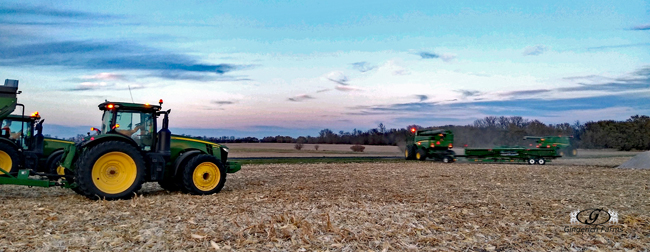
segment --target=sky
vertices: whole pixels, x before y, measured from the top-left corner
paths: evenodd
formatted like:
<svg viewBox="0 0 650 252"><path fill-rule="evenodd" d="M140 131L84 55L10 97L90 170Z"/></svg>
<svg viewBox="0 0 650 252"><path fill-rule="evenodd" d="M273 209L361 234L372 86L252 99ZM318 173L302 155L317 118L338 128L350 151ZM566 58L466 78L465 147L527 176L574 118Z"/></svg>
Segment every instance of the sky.
<svg viewBox="0 0 650 252"><path fill-rule="evenodd" d="M607 120L624 120L633 115L650 113L650 1L452 1L172 1L4 1L0 6L0 79L19 79L21 93L18 98L28 111L38 111L46 120L45 133L65 137L87 132L87 128L100 125L101 113L96 106L104 100L149 103L164 99L163 109L171 109L170 126L172 133L213 136L318 135L319 130L327 128L337 131L368 130L382 123L388 128L402 128L414 124L429 126L453 124L464 125L487 116L520 116L552 124Z"/></svg>

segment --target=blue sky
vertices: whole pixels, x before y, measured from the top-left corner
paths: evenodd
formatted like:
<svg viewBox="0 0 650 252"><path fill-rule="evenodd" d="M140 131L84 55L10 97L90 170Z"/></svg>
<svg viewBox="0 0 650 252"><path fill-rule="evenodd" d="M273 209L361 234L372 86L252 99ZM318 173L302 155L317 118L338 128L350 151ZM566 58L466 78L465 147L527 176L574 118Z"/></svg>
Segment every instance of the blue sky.
<svg viewBox="0 0 650 252"><path fill-rule="evenodd" d="M105 100L130 101L129 87L136 102L154 102L161 98L165 100L164 108L172 108L172 132L214 136L316 135L320 129L345 130L374 128L381 122L390 128L415 124L426 125L467 124L489 115L519 116L554 123L610 119L623 120L635 114L650 114L650 3L643 1L548 1L536 3L525 1L411 1L404 3L381 1L228 1L213 3L202 1L2 1L0 7L0 78L20 79L20 101L30 110L39 110L52 134L68 136L86 132L85 128L99 125L100 114L96 106Z"/></svg>

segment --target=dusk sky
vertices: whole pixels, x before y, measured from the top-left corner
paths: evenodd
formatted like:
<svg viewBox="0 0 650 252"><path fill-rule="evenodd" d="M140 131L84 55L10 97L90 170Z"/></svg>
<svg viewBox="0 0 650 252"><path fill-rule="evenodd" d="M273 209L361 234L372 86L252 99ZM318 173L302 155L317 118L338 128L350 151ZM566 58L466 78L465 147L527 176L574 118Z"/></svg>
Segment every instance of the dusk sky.
<svg viewBox="0 0 650 252"><path fill-rule="evenodd" d="M485 116L520 116L548 123L605 120L624 120L635 114L650 115L650 1L619 1L426 1L213 1L64 1L1 1L0 7L0 79L19 79L21 93L18 99L30 111L38 110L45 119L45 133L67 137L87 132L89 126L99 126L101 114L96 105L104 101L131 101L129 86L135 102L152 103L164 98L163 109L172 109L170 126L173 133L215 136L317 135L320 129L345 130L375 128L381 122L388 128L403 128L411 124L427 126L451 124L465 125Z"/></svg>

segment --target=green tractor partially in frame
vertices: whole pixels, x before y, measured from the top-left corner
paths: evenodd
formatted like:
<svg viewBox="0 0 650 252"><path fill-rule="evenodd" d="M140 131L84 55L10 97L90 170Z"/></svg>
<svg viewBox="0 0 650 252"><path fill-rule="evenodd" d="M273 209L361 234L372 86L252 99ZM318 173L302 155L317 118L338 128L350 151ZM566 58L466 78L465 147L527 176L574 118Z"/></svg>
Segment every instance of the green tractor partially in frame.
<svg viewBox="0 0 650 252"><path fill-rule="evenodd" d="M45 137L42 135L42 125L44 121L38 112L35 112L30 115L25 115L24 109L24 105L17 103L16 95L20 93L18 90L18 80L12 80L6 79L4 85L0 85L0 121L3 123L0 131L0 168L4 179L12 176L16 176L21 169L30 170L33 174L46 175L52 179L56 179L56 176L48 176L56 173L56 168L65 147L73 144L74 142ZM17 106L22 107L22 114L10 114L15 111Z"/></svg>
<svg viewBox="0 0 650 252"><path fill-rule="evenodd" d="M162 111L162 98L157 105L105 101L98 106L103 113L101 128L95 130L99 133L78 144L66 148L57 171L73 187L75 191L92 199L122 199L132 197L141 187L144 182L157 182L165 189L173 191L178 190L193 194L204 195L219 192L225 184L227 173L234 173L241 169L241 164L228 161L228 148L220 144L173 135L168 128L170 110ZM161 130L157 130L158 126L157 119L162 117Z"/></svg>

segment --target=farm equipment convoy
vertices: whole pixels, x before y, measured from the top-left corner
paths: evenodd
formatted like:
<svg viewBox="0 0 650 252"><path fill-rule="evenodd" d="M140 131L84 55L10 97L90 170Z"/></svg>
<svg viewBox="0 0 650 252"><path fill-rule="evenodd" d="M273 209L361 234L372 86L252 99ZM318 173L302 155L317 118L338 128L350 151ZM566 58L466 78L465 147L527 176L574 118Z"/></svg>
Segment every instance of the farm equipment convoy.
<svg viewBox="0 0 650 252"><path fill-rule="evenodd" d="M523 140L528 140L530 139L535 140L536 144L535 147L541 149L548 148L552 148L556 150L558 156L565 156L572 157L577 156L577 149L571 145L570 137L564 136L546 136L542 137L536 136L525 136Z"/></svg>
<svg viewBox="0 0 650 252"><path fill-rule="evenodd" d="M0 134L0 168L1 174L0 181L10 180L19 174L19 170L28 170L34 174L45 175L55 173L60 158L65 147L73 144L73 142L44 137L42 133L42 125L44 121L37 112L34 113L29 116L24 116L24 104L18 104L16 97L18 93L18 80L5 80L4 85L0 86L0 121L2 121L2 130ZM15 111L16 106L22 107L22 115L10 114ZM47 176L55 180L57 176ZM51 184L45 181L43 183Z"/></svg>
<svg viewBox="0 0 650 252"><path fill-rule="evenodd" d="M168 128L169 122L168 116L171 110L162 111L162 99L157 105L105 101L98 106L103 113L101 129L97 130L97 135L87 137L83 142L76 144L67 144L62 152L58 150L50 152L50 157L56 157L61 162L55 162L56 174L38 172L39 168L20 166L14 172L13 157L15 153L12 149L0 149L0 168L9 165L8 171L0 170L5 175L0 177L0 184L10 184L45 187L60 186L72 189L76 192L89 198L111 200L128 198L134 196L144 182L158 182L165 190L179 190L193 194L205 195L219 192L225 184L227 173L234 173L241 169L241 164L227 161L228 148L215 143L173 135ZM0 119L6 119L17 105L17 80L0 87ZM37 117L29 117L35 121L33 139L27 141L31 147L22 152L37 155L43 152L42 120ZM10 140L0 139L0 146L9 145ZM158 118L162 118L162 128L158 131Z"/></svg>
<svg viewBox="0 0 650 252"><path fill-rule="evenodd" d="M554 148L535 148L513 147L477 148L465 148L464 155L456 155L452 149L454 136L452 131L439 129L425 129L417 130L412 127L413 138L407 140L407 144L405 150L405 159L410 160L415 159L423 161L429 158L447 163L456 161L460 157L476 162L525 162L532 165L535 164L543 165L555 158L560 157Z"/></svg>

